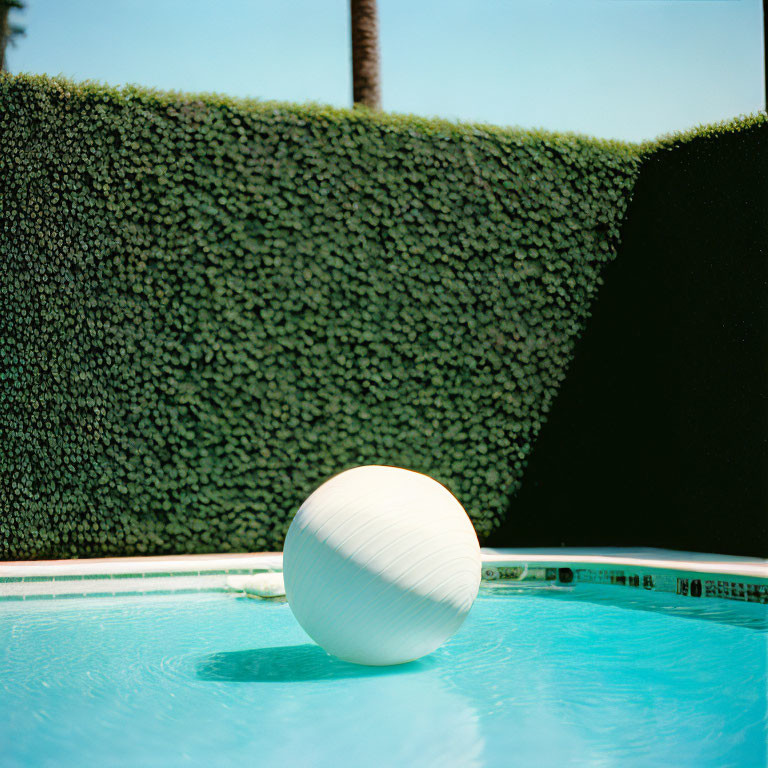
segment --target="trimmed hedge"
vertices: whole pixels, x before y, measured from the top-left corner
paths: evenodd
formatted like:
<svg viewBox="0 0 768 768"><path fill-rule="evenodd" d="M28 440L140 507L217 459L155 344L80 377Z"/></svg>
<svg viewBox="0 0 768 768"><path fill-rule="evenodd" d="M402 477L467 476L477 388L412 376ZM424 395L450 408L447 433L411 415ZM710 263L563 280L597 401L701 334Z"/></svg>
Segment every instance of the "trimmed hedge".
<svg viewBox="0 0 768 768"><path fill-rule="evenodd" d="M521 487L509 505L515 516L490 535L490 546L602 545L659 547L768 558L768 196L768 117L764 114L665 139L650 148L624 221L618 257L608 266L586 330L575 347L573 362L532 452Z"/></svg>
<svg viewBox="0 0 768 768"><path fill-rule="evenodd" d="M692 143L702 146L709 142L719 142L735 136L746 136L752 133L755 129L761 130L768 126L768 114L764 111L746 115L742 115L731 119L709 124L699 125L689 130L676 132L661 136L654 140L637 145L646 160L663 152L681 149Z"/></svg>
<svg viewBox="0 0 768 768"><path fill-rule="evenodd" d="M571 357L605 265L615 254L619 229L640 164L639 148L591 139L351 111L110 88L41 77L0 77L0 430L0 558L25 558L279 549L299 502L327 477L353 465L384 462L428 473L449 487L465 505L481 538L499 523Z"/></svg>

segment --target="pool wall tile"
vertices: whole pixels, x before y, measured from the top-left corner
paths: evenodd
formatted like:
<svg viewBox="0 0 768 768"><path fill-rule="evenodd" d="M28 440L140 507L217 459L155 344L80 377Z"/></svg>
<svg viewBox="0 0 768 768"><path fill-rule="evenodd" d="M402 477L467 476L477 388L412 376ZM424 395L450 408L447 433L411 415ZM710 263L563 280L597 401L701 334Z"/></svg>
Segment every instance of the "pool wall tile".
<svg viewBox="0 0 768 768"><path fill-rule="evenodd" d="M64 577L28 577L23 580L0 583L0 600L11 599L42 599L54 597L68 597L186 593L214 591L219 592L229 592L233 591L227 584L227 572L186 572L163 575L157 572L144 573L89 575L85 577L68 576ZM239 573L252 575L263 571L259 569L237 569Z"/></svg>
<svg viewBox="0 0 768 768"><path fill-rule="evenodd" d="M647 569L605 569L575 568L576 582L595 584L607 584L640 588L685 596L693 598L710 597L768 604L768 581L747 577L711 578L711 574L655 571Z"/></svg>
<svg viewBox="0 0 768 768"><path fill-rule="evenodd" d="M523 564L518 566L487 566L483 568L483 572L482 579L489 581L504 580L525 581L552 581L556 579L557 572L556 569L535 566L529 567Z"/></svg>
<svg viewBox="0 0 768 768"><path fill-rule="evenodd" d="M625 566L585 565L575 563L570 567L560 562L558 568L533 566L526 568L525 564L494 564L483 565L482 580L490 583L539 582L571 587L580 584L612 585L619 587L676 594L696 599L713 597L724 599L768 604L768 580L753 577L720 575L716 578L708 573L685 572L659 568ZM567 578L562 577L567 572Z"/></svg>

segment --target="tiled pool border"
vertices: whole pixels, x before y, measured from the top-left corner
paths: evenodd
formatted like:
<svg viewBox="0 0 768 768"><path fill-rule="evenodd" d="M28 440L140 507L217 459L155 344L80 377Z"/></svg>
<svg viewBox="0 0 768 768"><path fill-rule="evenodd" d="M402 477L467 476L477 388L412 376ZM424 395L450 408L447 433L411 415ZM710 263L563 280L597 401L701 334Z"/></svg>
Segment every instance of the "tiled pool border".
<svg viewBox="0 0 768 768"><path fill-rule="evenodd" d="M548 583L559 586L585 584L611 585L634 589L669 593L696 598L716 598L768 604L768 581L759 577L727 576L720 574L716 579L709 573L623 566L575 567L535 567L526 569L525 565L508 566L491 565L483 567L483 581L501 584L514 582L527 583L535 582Z"/></svg>
<svg viewBox="0 0 768 768"><path fill-rule="evenodd" d="M82 560L13 562L0 562L0 600L25 600L178 594L205 592L233 592L227 581L230 576L254 575L282 570L282 553L259 553L252 554L187 556Z"/></svg>
<svg viewBox="0 0 768 768"><path fill-rule="evenodd" d="M519 582L548 583L559 586L585 584L611 585L624 588L669 593L693 599L714 598L768 604L768 561L755 558L743 558L654 549L618 550L606 548L591 551L567 550L544 552L540 550L484 550L483 555L483 581L489 585Z"/></svg>
<svg viewBox="0 0 768 768"><path fill-rule="evenodd" d="M591 554L505 552L487 550L483 552L482 579L487 586L515 583L564 585L603 584L632 589L672 593L693 599L714 598L768 604L768 562L754 559L691 559L682 557L691 553L660 552L645 556L607 554L596 551ZM237 591L227 584L232 575L251 575L282 570L282 556L279 552L246 555L179 556L166 558L128 558L0 563L0 601L151 595Z"/></svg>

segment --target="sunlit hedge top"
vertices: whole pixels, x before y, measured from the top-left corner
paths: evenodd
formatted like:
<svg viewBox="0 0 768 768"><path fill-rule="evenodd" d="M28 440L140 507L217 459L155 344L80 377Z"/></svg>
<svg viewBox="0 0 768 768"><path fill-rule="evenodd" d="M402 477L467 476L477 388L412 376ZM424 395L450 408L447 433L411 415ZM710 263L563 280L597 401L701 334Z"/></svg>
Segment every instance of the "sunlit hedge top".
<svg viewBox="0 0 768 768"><path fill-rule="evenodd" d="M465 505L482 537L501 519L567 366L606 262L614 256L621 223L640 163L636 148L591 139L351 111L110 88L39 77L1 77L0 86L0 558L278 549L299 502L326 477L356 464L388 463L428 473L449 487Z"/></svg>
<svg viewBox="0 0 768 768"><path fill-rule="evenodd" d="M710 124L703 124L685 131L674 132L636 146L644 158L648 158L660 152L674 150L692 142L715 141L725 137L747 133L751 131L763 129L768 123L768 115L765 111L741 116L732 119Z"/></svg>

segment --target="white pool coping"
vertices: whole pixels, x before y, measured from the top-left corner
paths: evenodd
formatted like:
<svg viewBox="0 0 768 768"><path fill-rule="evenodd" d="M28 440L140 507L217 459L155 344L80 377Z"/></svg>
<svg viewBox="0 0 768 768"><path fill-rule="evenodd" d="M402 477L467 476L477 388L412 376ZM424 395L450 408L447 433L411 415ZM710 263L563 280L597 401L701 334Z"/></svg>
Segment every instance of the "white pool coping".
<svg viewBox="0 0 768 768"><path fill-rule="evenodd" d="M746 557L650 548L629 548L601 547L597 548L560 548L556 549L538 548L504 549L485 548L481 550L484 565L517 565L523 563L557 566L574 565L587 566L591 565L637 567L699 573L719 574L768 579L768 560L754 557Z"/></svg>
<svg viewBox="0 0 768 768"><path fill-rule="evenodd" d="M27 561L0 561L0 577L42 577L128 574L183 573L196 574L200 572L244 570L267 571L282 571L282 553L268 553L242 553L133 557L53 560Z"/></svg>
<svg viewBox="0 0 768 768"><path fill-rule="evenodd" d="M19 600L68 597L177 594L187 592L232 592L232 578L282 571L282 553L246 553L242 554L227 554L81 559L17 562L0 562L0 600Z"/></svg>
<svg viewBox="0 0 768 768"><path fill-rule="evenodd" d="M726 574L768 579L768 559L754 558L649 548L521 548L509 549L481 548L483 565L512 565L533 564L558 567L570 564L579 565L624 566L718 574ZM84 576L127 574L145 575L182 574L196 575L216 571L226 573L235 571L282 571L282 552L260 553L214 554L31 561L0 561L0 578L41 577Z"/></svg>

